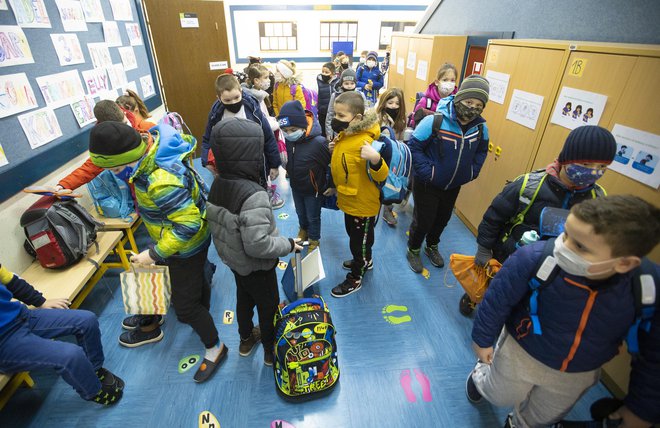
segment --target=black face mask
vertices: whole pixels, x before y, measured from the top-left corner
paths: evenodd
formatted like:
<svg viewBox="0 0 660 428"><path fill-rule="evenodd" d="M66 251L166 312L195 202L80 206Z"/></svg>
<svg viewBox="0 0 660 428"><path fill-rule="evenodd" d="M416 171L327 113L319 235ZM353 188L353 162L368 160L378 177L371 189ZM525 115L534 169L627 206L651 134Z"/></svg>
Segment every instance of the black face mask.
<svg viewBox="0 0 660 428"><path fill-rule="evenodd" d="M235 114L239 112L242 107L242 100L239 101L235 103L231 104L229 104L223 103L223 106L229 111Z"/></svg>
<svg viewBox="0 0 660 428"><path fill-rule="evenodd" d="M390 108L385 108L386 113L394 120L395 120L399 112L399 108L394 109Z"/></svg>
<svg viewBox="0 0 660 428"><path fill-rule="evenodd" d="M330 75L321 75L321 79L325 82L328 83L331 77Z"/></svg>
<svg viewBox="0 0 660 428"><path fill-rule="evenodd" d="M473 120L477 117L483 112L483 108L471 107L467 106L460 102L454 102L454 107L456 111L457 116L461 121L469 122Z"/></svg>
<svg viewBox="0 0 660 428"><path fill-rule="evenodd" d="M348 69L349 65L348 63L342 63L341 66L344 69Z"/></svg>
<svg viewBox="0 0 660 428"><path fill-rule="evenodd" d="M331 122L331 127L334 132L338 134L348 128L350 122L345 122L340 120L336 118L333 118Z"/></svg>

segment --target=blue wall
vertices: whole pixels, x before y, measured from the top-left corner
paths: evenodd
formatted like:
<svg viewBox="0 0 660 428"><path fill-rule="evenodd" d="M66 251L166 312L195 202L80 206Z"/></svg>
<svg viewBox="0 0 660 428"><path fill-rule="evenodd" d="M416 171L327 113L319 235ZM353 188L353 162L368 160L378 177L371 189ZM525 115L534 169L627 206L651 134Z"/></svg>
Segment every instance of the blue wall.
<svg viewBox="0 0 660 428"><path fill-rule="evenodd" d="M515 31L515 38L534 38L629 43L660 44L660 0L582 0L578 1L558 0L443 0L422 30L423 34L471 34L475 32L496 31Z"/></svg>

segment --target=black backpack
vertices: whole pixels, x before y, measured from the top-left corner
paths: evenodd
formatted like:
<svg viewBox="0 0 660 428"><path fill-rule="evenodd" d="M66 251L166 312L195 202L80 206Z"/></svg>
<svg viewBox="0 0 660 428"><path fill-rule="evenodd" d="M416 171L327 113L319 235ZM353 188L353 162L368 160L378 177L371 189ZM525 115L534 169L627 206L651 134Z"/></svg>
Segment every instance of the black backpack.
<svg viewBox="0 0 660 428"><path fill-rule="evenodd" d="M24 247L32 255L36 257L44 268L60 268L72 265L86 255L90 246L96 243L98 227L102 225L94 219L88 212L72 199L60 200L53 196L43 196L24 212L20 220L20 224L24 229L27 238Z"/></svg>

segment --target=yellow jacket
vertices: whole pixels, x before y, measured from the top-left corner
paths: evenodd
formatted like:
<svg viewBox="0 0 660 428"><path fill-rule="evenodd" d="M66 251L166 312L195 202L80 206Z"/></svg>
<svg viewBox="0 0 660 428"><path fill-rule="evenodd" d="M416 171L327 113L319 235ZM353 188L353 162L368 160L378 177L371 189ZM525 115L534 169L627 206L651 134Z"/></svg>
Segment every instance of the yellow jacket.
<svg viewBox="0 0 660 428"><path fill-rule="evenodd" d="M290 81L290 78L289 80L277 83L273 91L273 101L272 105L276 116L278 116L280 110L284 103L294 100L294 99L300 101L304 109L306 105L304 95L301 88L301 84L294 81ZM291 93L290 84L296 84L295 96L293 99Z"/></svg>
<svg viewBox="0 0 660 428"><path fill-rule="evenodd" d="M331 173L337 193L337 205L344 213L357 217L372 217L378 215L380 208L380 190L375 183L370 180L367 174L367 160L361 158L361 149L365 142L369 144L380 136L380 127L374 110L369 110L358 123L353 124L339 134L336 138L331 160ZM371 171L371 175L375 181L384 181L388 174L388 167L383 159L380 169Z"/></svg>

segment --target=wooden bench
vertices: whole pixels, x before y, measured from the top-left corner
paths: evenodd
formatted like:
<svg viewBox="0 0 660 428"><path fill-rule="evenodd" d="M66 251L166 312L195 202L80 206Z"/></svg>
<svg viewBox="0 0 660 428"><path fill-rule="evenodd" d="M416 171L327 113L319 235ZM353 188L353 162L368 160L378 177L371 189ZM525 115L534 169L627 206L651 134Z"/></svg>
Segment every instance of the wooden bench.
<svg viewBox="0 0 660 428"><path fill-rule="evenodd" d="M134 233L142 223L142 219L134 212L130 214L130 221L117 218L109 218L101 216L96 210L93 205L87 205L83 202L81 205L86 208L91 215L99 222L103 224L101 230L122 231L124 235L122 242L123 247L137 254L139 251L135 239ZM128 248L126 248L126 243L130 244Z"/></svg>
<svg viewBox="0 0 660 428"><path fill-rule="evenodd" d="M105 231L99 233L97 238L98 250L94 244L88 252L88 257L98 264L99 268L87 260L83 259L74 265L62 270L45 269L35 260L21 276L43 294L46 299L59 298L66 298L70 300L72 309L78 308L85 298L108 269L118 267L126 269L130 268L124 247L125 242L121 231ZM30 388L35 384L27 371L15 374L0 374L0 410L14 393L23 383ZM105 262L106 258L112 251L119 256L121 262Z"/></svg>

